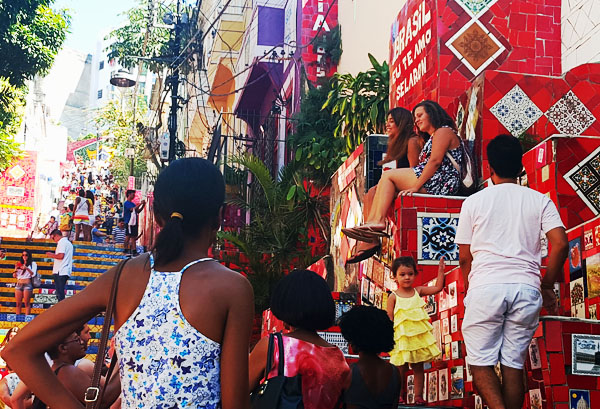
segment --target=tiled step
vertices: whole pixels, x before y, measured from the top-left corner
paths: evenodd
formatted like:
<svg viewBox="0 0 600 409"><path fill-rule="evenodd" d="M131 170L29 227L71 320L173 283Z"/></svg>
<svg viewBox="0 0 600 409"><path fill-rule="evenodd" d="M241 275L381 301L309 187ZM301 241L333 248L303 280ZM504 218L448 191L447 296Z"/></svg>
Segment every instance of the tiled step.
<svg viewBox="0 0 600 409"><path fill-rule="evenodd" d="M0 248L7 250L7 259L0 261L0 340L7 330L15 326L21 327L49 308L56 303L56 299L52 275L53 260L45 256L46 251L54 252L57 244L50 240L38 240L28 241L24 239L2 238ZM71 296L84 289L89 283L126 257L121 246L97 245L93 242L74 242L74 257L73 272L66 285L66 296ZM24 249L30 250L38 266L38 270L42 279L42 287L33 289L31 315L15 315L15 305L14 294L15 280L12 276L15 264ZM93 337L88 350L88 354L95 354L97 349L96 343L99 338L104 318L98 317L89 321Z"/></svg>

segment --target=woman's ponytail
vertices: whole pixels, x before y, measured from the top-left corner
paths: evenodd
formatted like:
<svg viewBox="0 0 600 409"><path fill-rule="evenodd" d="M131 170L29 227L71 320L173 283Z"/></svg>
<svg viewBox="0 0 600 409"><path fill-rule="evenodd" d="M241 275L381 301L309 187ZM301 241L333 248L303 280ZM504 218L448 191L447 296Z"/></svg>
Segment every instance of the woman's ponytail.
<svg viewBox="0 0 600 409"><path fill-rule="evenodd" d="M183 250L184 244L183 220L174 217L170 217L165 224L155 239L154 249L156 253L156 262L163 265L176 259L180 255Z"/></svg>

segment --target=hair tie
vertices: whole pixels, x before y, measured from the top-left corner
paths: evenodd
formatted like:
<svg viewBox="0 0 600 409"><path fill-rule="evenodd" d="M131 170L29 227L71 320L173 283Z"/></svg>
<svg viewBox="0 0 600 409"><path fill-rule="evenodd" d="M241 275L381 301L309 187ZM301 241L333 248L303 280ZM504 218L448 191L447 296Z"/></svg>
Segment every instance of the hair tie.
<svg viewBox="0 0 600 409"><path fill-rule="evenodd" d="M173 212L170 217L173 218L177 218L181 220L182 222L183 220L183 215L181 213L177 212Z"/></svg>

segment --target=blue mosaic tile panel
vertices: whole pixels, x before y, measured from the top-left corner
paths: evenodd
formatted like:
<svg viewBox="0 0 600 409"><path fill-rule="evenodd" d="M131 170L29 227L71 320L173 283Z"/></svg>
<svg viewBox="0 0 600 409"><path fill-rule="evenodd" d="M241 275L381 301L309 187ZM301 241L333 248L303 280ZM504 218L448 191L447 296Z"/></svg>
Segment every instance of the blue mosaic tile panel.
<svg viewBox="0 0 600 409"><path fill-rule="evenodd" d="M419 264L426 264L430 265L437 264L442 256L446 259L446 264L457 265L459 257L458 246L454 241L458 224L458 214L442 213L435 213L417 212L418 247L417 254Z"/></svg>

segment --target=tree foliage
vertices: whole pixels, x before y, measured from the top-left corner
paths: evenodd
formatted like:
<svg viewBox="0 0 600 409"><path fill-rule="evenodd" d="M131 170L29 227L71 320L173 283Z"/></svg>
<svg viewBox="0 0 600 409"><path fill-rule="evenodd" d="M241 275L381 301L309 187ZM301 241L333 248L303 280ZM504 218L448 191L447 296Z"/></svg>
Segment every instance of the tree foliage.
<svg viewBox="0 0 600 409"><path fill-rule="evenodd" d="M369 133L383 133L385 129L386 114L389 109L389 67L386 61L380 64L371 54L368 55L373 67L365 72L360 72L355 77L350 74L336 74L330 84L330 89L327 100L323 105L323 109L331 109L331 113L336 123L334 136L344 138L346 151L350 155Z"/></svg>
<svg viewBox="0 0 600 409"><path fill-rule="evenodd" d="M69 18L65 11L56 12L48 8L52 0L0 0L0 171L6 169L12 162L22 154L19 144L14 141L14 137L19 129L24 111L25 97L26 92L25 81L32 78L38 74L45 74L50 68L65 39L68 30Z"/></svg>
<svg viewBox="0 0 600 409"><path fill-rule="evenodd" d="M173 16L176 12L176 2L153 2L154 8L149 8L148 0L140 0L138 5L125 13L128 20L127 24L109 33L107 37L115 41L109 47L108 58L115 58L124 67L130 69L138 65L141 60L137 57L144 57L144 62L152 72L159 73L173 55L174 38L172 29L161 22L162 17L169 14ZM190 37L188 31L192 29L191 25L182 25L182 34L181 38L182 44ZM188 13L189 9L184 8L182 13ZM154 20L158 20L162 24L154 24Z"/></svg>
<svg viewBox="0 0 600 409"><path fill-rule="evenodd" d="M18 88L12 85L4 78L0 77L0 172L5 170L15 158L21 156L22 152L19 144L14 141L14 136L17 132L21 123L24 106L24 88Z"/></svg>
<svg viewBox="0 0 600 409"><path fill-rule="evenodd" d="M313 261L308 244L307 230L311 224L322 225L328 221L322 216L327 213L328 202L319 196L310 195L300 174L293 164L283 168L275 180L267 167L257 156L244 155L228 159L253 175L254 193L249 198L241 194L229 199L229 203L250 212L251 218L250 224L243 227L239 233L224 231L218 233L219 239L227 241L236 247L247 257L250 270L248 276L254 288L257 311L262 311L267 307L272 286L285 272L295 268L304 268Z"/></svg>
<svg viewBox="0 0 600 409"><path fill-rule="evenodd" d="M50 68L57 53L63 45L69 27L69 17L66 11L53 11L48 5L52 2L48 0L3 0L0 4L0 56L0 76L6 78L12 85L22 86L27 79L31 79L36 74L45 74Z"/></svg>
<svg viewBox="0 0 600 409"><path fill-rule="evenodd" d="M302 100L299 112L295 117L297 121L294 133L290 136L289 143L290 149L294 154L294 160L306 173L306 177L323 187L328 184L331 177L347 157L343 139L333 136L336 124L332 119L331 107L321 108L327 99L329 87L325 86L320 88L310 88Z"/></svg>
<svg viewBox="0 0 600 409"><path fill-rule="evenodd" d="M146 114L148 109L144 99L139 97L136 106L135 119L131 97L125 97L120 100L112 100L96 112L94 122L99 131L99 135L103 137L107 144L114 149L114 156L111 163L111 171L118 183L126 185L130 170L130 159L125 156L125 150L132 147L135 149L134 170L134 176L141 177L147 170L147 143L145 135L141 131L146 124L147 120Z"/></svg>

